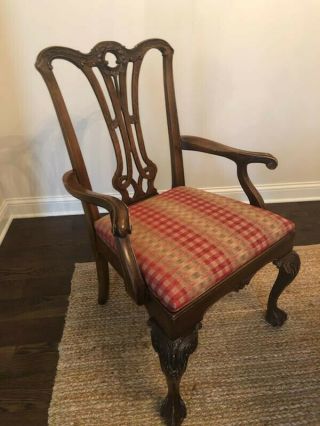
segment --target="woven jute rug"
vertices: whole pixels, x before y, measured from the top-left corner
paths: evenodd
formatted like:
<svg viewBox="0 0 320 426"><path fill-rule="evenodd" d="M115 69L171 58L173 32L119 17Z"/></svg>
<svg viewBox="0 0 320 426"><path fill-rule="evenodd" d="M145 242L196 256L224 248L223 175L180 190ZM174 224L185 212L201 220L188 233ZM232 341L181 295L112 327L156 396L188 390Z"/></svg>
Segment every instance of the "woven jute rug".
<svg viewBox="0 0 320 426"><path fill-rule="evenodd" d="M263 319L267 296L277 272L275 266L269 265L259 272L249 286L238 293L229 294L211 308L205 317L199 336L199 347L189 360L188 368L182 380L182 394L187 404L188 414L184 425L320 425L320 246L297 247L302 263L300 274L282 295L279 305L288 312L289 318L282 328L276 329L267 324ZM134 305L124 291L122 280L112 271L110 302L103 306L97 305L97 292L95 264L76 264L64 331L59 350L60 356L49 414L49 425L163 425L159 415L160 402L166 391L166 383L160 368L158 358L151 346L145 309Z"/></svg>

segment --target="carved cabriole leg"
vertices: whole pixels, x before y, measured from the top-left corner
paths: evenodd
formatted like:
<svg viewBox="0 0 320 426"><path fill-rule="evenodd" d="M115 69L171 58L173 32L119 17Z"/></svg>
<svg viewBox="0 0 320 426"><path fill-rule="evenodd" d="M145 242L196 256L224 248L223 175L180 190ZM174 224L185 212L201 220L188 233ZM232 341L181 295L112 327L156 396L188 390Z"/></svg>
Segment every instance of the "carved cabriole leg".
<svg viewBox="0 0 320 426"><path fill-rule="evenodd" d="M186 369L189 356L194 352L197 347L198 341L198 331L202 323L197 324L193 330L189 335L172 340L169 339L154 320L150 319L148 324L151 326L151 337L154 350L158 353L162 370L166 377L168 388L168 393L161 406L161 416L166 419L167 426L177 426L181 424L186 416L186 406L180 395L180 383L182 376Z"/></svg>
<svg viewBox="0 0 320 426"><path fill-rule="evenodd" d="M109 272L108 263L104 257L101 254L97 253L96 256L96 264L98 280L98 303L102 305L106 303L109 297Z"/></svg>
<svg viewBox="0 0 320 426"><path fill-rule="evenodd" d="M287 318L287 313L277 307L277 303L278 299L282 292L294 279L297 275L299 271L300 267L300 259L298 255L294 250L282 258L273 263L278 267L279 271L277 278L274 284L270 293L267 306L266 319L267 322L274 326L280 326L284 323Z"/></svg>

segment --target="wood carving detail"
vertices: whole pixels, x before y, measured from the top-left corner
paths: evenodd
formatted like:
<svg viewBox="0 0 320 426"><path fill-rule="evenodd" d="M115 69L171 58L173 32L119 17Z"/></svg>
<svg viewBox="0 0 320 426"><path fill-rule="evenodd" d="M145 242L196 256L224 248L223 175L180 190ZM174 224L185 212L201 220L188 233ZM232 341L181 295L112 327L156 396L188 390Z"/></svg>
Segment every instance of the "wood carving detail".
<svg viewBox="0 0 320 426"><path fill-rule="evenodd" d="M198 331L201 327L201 323L197 324L190 334L186 336L178 338L174 340L169 339L156 323L151 318L149 324L151 328L151 337L154 350L158 353L162 370L166 377L168 388L168 393L161 406L161 416L165 418L168 425L176 426L181 424L186 415L186 406L180 395L180 383L182 376L186 370L189 357L196 349L198 344Z"/></svg>
<svg viewBox="0 0 320 426"><path fill-rule="evenodd" d="M244 288L248 285L249 285L250 282L252 278L252 276L246 278L241 281L239 281L239 283L235 286L234 291L238 292Z"/></svg>
<svg viewBox="0 0 320 426"><path fill-rule="evenodd" d="M295 278L298 273L300 269L300 259L298 254L293 250L291 252L284 257L278 260L274 261L274 264L287 275L289 276L292 281Z"/></svg>
<svg viewBox="0 0 320 426"><path fill-rule="evenodd" d="M278 299L283 291L294 279L297 275L300 269L300 260L299 255L293 250L282 258L273 262L278 267L279 271L277 278L274 284L270 293L267 306L266 319L271 325L276 326L280 326L286 321L287 317L286 312L277 307L277 303Z"/></svg>
<svg viewBox="0 0 320 426"><path fill-rule="evenodd" d="M172 57L173 51L169 44L161 40L156 39L143 42L132 49L128 49L119 43L111 41L98 43L89 53L85 54L73 49L61 47L53 47L46 49L39 54L36 65L39 71L45 76L49 73L53 73L52 60L57 59L63 59L72 63L84 73L94 92L98 101L111 137L115 152L117 165L112 182L115 189L119 191L125 204L129 204L157 194L154 184L157 171L157 167L149 158L146 152L141 126L139 111L138 88L140 70L142 61L146 53L152 48L160 50L164 58ZM131 87L127 87L128 62L133 62L131 80ZM106 58L107 53L115 56L115 65L111 66ZM105 95L96 73L99 72L107 90ZM131 108L129 108L128 95L128 89L131 93ZM61 99L55 99L58 93L53 93L53 98L58 103ZM134 176L133 162L138 175ZM109 104L105 97L109 96ZM128 111L132 109L132 115Z"/></svg>

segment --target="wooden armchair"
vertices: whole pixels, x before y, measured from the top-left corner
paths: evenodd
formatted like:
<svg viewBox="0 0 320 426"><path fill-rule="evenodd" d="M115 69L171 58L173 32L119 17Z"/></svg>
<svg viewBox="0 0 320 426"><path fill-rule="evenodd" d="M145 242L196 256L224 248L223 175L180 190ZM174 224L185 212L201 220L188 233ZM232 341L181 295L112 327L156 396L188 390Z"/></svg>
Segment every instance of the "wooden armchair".
<svg viewBox="0 0 320 426"><path fill-rule="evenodd" d="M265 318L272 326L281 326L287 318L286 313L277 307L277 300L284 289L297 275L300 265L299 257L293 250L294 223L266 210L261 196L248 177L247 166L251 163L263 163L270 169L276 168L277 160L270 154L238 150L203 138L180 135L175 98L172 66L173 50L167 42L159 39L151 39L142 42L130 50L116 42L100 42L87 54L64 47L49 47L38 54L36 66L47 84L60 124L73 168L62 177L66 190L82 202L96 262L99 286L98 302L103 305L108 299L108 263L123 277L126 291L138 305L145 305L150 317L152 344L160 359L161 367L167 379L168 393L162 404L161 414L169 425L180 425L186 415L186 408L179 391L181 377L186 369L189 356L197 347L198 333L204 313L215 302L229 292L241 289L262 266L273 261L280 271L270 293ZM84 73L98 100L115 150L117 163L112 182L122 199L93 192L75 132L62 95L54 75L52 63L54 59L63 59L72 63ZM163 57L164 88L171 156L172 188L159 195L154 186L157 168L147 155L140 122L138 99L138 84L140 68L145 54L151 49L159 50ZM182 150L198 151L225 157L236 163L239 181L251 205L185 186ZM95 72L100 72L109 95L109 107ZM127 68L132 61L132 87L127 87ZM112 67L106 59L106 53L115 55L116 65ZM100 218L97 206L103 207L110 214ZM131 91L132 105L128 105L127 90ZM133 161L138 172L135 178L133 171ZM121 145L126 155L123 159Z"/></svg>

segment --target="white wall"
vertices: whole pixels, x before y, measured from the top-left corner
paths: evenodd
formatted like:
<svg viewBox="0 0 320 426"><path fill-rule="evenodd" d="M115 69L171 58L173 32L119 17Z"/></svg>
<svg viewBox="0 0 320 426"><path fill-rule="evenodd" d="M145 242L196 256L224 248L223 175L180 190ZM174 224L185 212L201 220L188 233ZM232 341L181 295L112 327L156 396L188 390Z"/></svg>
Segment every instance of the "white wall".
<svg viewBox="0 0 320 426"><path fill-rule="evenodd" d="M261 166L252 166L252 176L257 184L294 185L320 187L320 25L320 2L311 0L99 0L84 1L73 0L2 0L0 4L0 82L1 92L0 115L0 188L3 198L56 196L65 193L60 177L69 167L69 163L49 95L43 81L33 66L37 54L42 48L52 45L66 45L86 52L97 42L103 40L117 40L129 47L146 38L157 37L167 39L175 49L175 82L181 131L185 134L196 134L243 148L272 152L279 160L279 168L272 172ZM98 190L112 191L109 182L115 167L111 145L107 143L96 103L88 92L81 93L83 80L74 76L67 67L61 67L65 82L74 84L68 91L71 106L75 107L74 118ZM159 167L158 189L169 187L169 157L161 88L160 57L152 53L145 66L141 103L146 141L150 157L156 159ZM233 164L201 154L185 153L187 184L203 187L228 187L236 184Z"/></svg>

